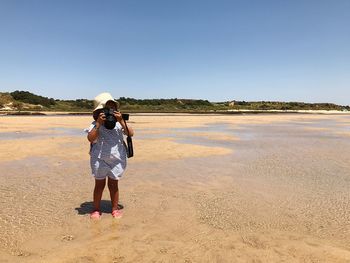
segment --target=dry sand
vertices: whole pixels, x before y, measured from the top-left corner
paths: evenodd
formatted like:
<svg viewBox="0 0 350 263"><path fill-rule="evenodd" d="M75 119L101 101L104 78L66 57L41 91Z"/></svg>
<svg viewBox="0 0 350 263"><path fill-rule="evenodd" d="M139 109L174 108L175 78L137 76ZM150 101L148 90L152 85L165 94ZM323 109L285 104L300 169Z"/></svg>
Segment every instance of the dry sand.
<svg viewBox="0 0 350 263"><path fill-rule="evenodd" d="M121 202L124 206L124 217L118 220L112 219L107 188L103 197L103 215L100 221L94 222L89 219L92 202L93 179L90 175L88 150L89 146L83 130L91 122L91 117L66 116L0 117L0 262L350 262L350 115L344 115L172 115L131 115L130 124L135 130L135 157L129 160L128 171L120 182Z"/></svg>

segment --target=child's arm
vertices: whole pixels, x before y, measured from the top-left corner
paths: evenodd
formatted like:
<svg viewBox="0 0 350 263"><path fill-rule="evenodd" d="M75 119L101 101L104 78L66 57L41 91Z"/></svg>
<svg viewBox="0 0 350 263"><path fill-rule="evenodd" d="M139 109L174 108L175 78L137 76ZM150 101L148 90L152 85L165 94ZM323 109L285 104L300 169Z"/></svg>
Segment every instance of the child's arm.
<svg viewBox="0 0 350 263"><path fill-rule="evenodd" d="M132 137L134 134L134 132L131 126L128 125L126 129L126 124L124 119L122 118L122 114L119 112L114 112L114 115L119 123L120 123L123 129L125 135Z"/></svg>
<svg viewBox="0 0 350 263"><path fill-rule="evenodd" d="M97 120L96 119L96 123L93 129L88 133L87 137L90 143L92 143L98 139L99 133L99 129L105 119L105 117L104 113L100 113Z"/></svg>
<svg viewBox="0 0 350 263"><path fill-rule="evenodd" d="M87 137L90 143L92 143L97 140L97 139L99 135L99 130L100 124L98 123L96 123L95 127L88 133Z"/></svg>
<svg viewBox="0 0 350 263"><path fill-rule="evenodd" d="M122 121L120 123L123 129L125 135L132 137L134 134L133 128L132 127L128 125L126 129L126 124L124 119L122 119Z"/></svg>

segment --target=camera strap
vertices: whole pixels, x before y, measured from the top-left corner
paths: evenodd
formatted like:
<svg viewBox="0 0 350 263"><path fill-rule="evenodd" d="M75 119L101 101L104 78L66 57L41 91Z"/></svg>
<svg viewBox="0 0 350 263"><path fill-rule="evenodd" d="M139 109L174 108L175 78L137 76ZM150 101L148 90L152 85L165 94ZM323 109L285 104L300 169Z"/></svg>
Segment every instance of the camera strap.
<svg viewBox="0 0 350 263"><path fill-rule="evenodd" d="M127 133L127 142L126 146L127 144L126 150L127 148L127 156L128 158L133 157L133 148L132 139L129 135L129 132L127 124L125 120L124 121Z"/></svg>

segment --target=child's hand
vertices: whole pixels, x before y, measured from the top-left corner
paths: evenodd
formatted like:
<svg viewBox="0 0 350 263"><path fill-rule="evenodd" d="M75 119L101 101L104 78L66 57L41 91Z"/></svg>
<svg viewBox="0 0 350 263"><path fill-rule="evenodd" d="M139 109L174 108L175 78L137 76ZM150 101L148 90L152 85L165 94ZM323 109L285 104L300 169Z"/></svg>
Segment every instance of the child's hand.
<svg viewBox="0 0 350 263"><path fill-rule="evenodd" d="M101 112L98 117L96 121L99 125L103 125L104 122L106 118L105 114L102 112Z"/></svg>
<svg viewBox="0 0 350 263"><path fill-rule="evenodd" d="M122 113L118 111L114 111L114 115L118 122L121 122L123 120L122 115Z"/></svg>

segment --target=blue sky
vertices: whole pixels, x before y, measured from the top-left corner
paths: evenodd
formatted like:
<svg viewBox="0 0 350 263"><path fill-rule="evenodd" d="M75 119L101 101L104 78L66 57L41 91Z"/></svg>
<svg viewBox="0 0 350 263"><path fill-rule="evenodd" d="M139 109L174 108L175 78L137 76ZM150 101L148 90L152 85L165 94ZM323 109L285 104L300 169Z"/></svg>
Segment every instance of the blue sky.
<svg viewBox="0 0 350 263"><path fill-rule="evenodd" d="M27 90L42 96L64 99L92 98L101 92L108 91L115 97L152 98L182 98L205 99L212 101L245 100L299 101L310 102L330 102L346 105L350 105L350 0L314 1L309 0L273 1L264 0L220 1L192 0L124 1L66 1L0 0L0 91Z"/></svg>

